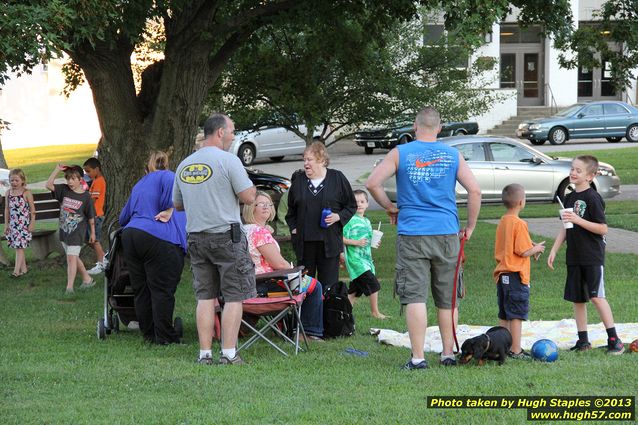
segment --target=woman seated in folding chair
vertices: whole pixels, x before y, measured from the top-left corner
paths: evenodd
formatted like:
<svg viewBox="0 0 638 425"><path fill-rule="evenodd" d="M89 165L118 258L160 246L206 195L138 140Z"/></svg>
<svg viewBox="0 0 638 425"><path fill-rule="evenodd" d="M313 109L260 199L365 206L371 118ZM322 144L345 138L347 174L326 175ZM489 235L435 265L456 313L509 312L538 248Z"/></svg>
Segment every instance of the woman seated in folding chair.
<svg viewBox="0 0 638 425"><path fill-rule="evenodd" d="M281 256L279 245L272 235L272 228L266 224L275 218L275 211L272 199L266 192L257 191L255 203L251 205L244 205L242 215L245 222L244 230L246 231L250 253L254 263L257 275L278 270L289 269L292 265ZM308 339L321 341L323 336L323 311L322 288L320 283L314 279L315 285L307 287L304 283L310 281L310 277L301 281L300 290L307 292L301 312L302 324Z"/></svg>

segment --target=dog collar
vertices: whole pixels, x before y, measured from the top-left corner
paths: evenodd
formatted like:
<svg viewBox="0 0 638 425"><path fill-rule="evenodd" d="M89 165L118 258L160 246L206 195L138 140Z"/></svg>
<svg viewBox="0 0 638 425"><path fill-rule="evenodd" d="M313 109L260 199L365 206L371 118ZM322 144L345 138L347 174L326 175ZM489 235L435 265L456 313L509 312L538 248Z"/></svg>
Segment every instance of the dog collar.
<svg viewBox="0 0 638 425"><path fill-rule="evenodd" d="M489 349L491 340L490 339L489 335L487 333L485 334L487 338L487 345L485 351L487 351Z"/></svg>

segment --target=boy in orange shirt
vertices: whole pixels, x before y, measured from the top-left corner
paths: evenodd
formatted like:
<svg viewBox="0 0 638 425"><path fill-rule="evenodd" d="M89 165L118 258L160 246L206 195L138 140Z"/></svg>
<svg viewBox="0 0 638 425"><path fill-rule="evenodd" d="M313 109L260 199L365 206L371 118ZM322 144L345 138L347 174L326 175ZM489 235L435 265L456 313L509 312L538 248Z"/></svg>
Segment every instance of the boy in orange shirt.
<svg viewBox="0 0 638 425"><path fill-rule="evenodd" d="M89 189L90 195L94 202L95 214L95 242L89 244L95 251L97 259L96 265L91 269L87 271L90 275L96 275L104 271L106 267L104 256L105 254L100 242L101 231L104 220L104 210L106 191L106 183L101 171L101 162L96 158L89 158L84 162L83 167L85 172L91 179L91 185Z"/></svg>
<svg viewBox="0 0 638 425"><path fill-rule="evenodd" d="M499 325L508 329L512 336L512 345L509 357L521 359L530 358L529 354L521 348L522 321L528 319L530 286L530 256L537 258L545 249L544 242L536 243L532 242L529 235L527 223L519 217L519 213L525 206L525 189L519 184L510 184L502 190L502 200L508 211L502 217L496 229L495 251L496 267L494 271L494 277L497 282L497 291L499 311Z"/></svg>

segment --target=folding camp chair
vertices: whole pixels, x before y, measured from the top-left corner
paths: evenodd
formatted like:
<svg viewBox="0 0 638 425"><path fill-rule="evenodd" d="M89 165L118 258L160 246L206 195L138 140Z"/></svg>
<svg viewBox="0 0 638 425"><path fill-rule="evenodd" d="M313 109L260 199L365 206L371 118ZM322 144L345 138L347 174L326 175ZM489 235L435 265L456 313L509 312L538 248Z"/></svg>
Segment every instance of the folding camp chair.
<svg viewBox="0 0 638 425"><path fill-rule="evenodd" d="M255 276L259 287L275 282L281 286L282 294L275 295L271 291L270 296L253 298L243 301L243 313L263 318L266 322L261 328L257 328L258 323L251 324L243 316L241 324L253 334L237 349L237 353L251 346L261 338L286 357L289 354L267 337L268 331L273 331L274 335L280 336L285 342L293 345L295 349L294 354L303 349L300 345L300 336L305 344L307 350L309 348L301 320L301 308L306 292L298 293L294 290L295 286L289 282L288 275L294 273L300 275L296 280L301 278L302 266L296 268L276 271ZM285 318L292 313L294 331L292 338L286 333L286 329L280 329L281 321L286 326Z"/></svg>

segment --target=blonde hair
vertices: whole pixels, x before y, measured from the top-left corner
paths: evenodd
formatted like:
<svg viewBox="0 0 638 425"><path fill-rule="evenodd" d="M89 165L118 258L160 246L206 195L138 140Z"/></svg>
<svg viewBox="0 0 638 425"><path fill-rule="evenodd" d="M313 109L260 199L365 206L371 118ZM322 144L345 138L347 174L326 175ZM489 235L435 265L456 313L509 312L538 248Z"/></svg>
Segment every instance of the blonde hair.
<svg viewBox="0 0 638 425"><path fill-rule="evenodd" d="M587 173L592 175L596 175L598 171L599 165L598 159L594 156L590 155L580 155L573 159L578 160L584 163Z"/></svg>
<svg viewBox="0 0 638 425"><path fill-rule="evenodd" d="M9 178L14 175L19 177L22 180L23 184L24 185L21 186L26 187L27 182L25 174L23 170L18 168L14 169L12 169L9 174Z"/></svg>
<svg viewBox="0 0 638 425"><path fill-rule="evenodd" d="M325 144L319 141L316 141L304 149L304 154L309 153L314 155L318 162L323 162L325 167L329 167L330 158Z"/></svg>
<svg viewBox="0 0 638 425"><path fill-rule="evenodd" d="M162 151L151 151L146 167L148 173L150 173L159 170L164 170L168 169L169 162L169 158L167 153Z"/></svg>
<svg viewBox="0 0 638 425"><path fill-rule="evenodd" d="M255 198L255 203L251 204L244 204L242 212L242 216L246 224L255 224L254 211L256 207L257 198L261 196L267 198L271 204L274 204L272 199L270 195L263 191L257 191ZM274 220L276 213L274 205L270 207L270 214L266 222L270 222Z"/></svg>

